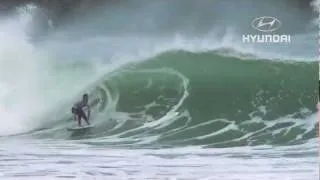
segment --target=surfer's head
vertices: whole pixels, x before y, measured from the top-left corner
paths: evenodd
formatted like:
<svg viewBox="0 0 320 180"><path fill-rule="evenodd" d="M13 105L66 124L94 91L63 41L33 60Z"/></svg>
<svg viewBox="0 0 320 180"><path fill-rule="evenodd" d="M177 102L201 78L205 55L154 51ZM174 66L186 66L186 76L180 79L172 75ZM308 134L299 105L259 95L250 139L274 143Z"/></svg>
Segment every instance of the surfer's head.
<svg viewBox="0 0 320 180"><path fill-rule="evenodd" d="M88 94L86 92L83 96L83 100L84 102L88 102Z"/></svg>

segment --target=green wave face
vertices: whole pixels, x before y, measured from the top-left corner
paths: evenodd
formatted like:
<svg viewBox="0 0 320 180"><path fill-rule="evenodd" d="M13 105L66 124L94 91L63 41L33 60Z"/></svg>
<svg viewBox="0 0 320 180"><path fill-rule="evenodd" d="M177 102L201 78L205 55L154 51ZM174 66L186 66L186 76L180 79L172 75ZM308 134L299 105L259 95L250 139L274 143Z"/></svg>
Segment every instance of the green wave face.
<svg viewBox="0 0 320 180"><path fill-rule="evenodd" d="M116 72L108 75L91 91L91 97L94 108L93 121L96 127L90 132L70 135L64 128L72 123L64 123L66 118L56 124L56 128L47 130L38 131L34 134L41 137L70 138L96 144L119 146L165 146L198 145L209 147L223 147L270 144L275 145L284 145L301 143L316 137L316 122L314 118L317 90L317 62L303 63L297 62L293 63L262 60L244 60L216 55L212 52L206 53L193 53L177 51L165 53L139 64L129 65ZM99 103L94 99L100 99Z"/></svg>

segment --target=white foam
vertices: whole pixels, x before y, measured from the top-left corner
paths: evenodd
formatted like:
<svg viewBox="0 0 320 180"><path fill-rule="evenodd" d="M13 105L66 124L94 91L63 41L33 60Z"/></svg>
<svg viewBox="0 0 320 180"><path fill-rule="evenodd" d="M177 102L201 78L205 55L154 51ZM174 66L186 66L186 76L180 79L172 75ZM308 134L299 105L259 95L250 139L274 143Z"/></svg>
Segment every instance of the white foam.
<svg viewBox="0 0 320 180"><path fill-rule="evenodd" d="M47 120L40 117L49 111L54 107L61 104L67 98L74 97L76 93L81 91L88 83L92 81L91 76L96 76L96 66L88 67L94 70L86 75L87 70L85 69L78 72L66 72L54 70L56 61L55 57L49 57L45 50L44 52L30 43L28 33L32 19L32 7L27 11L21 11L17 14L9 18L0 20L0 101L2 125L0 127L0 135L14 134L37 128ZM88 79L80 79L84 77L88 77ZM74 76L79 77L74 80Z"/></svg>
<svg viewBox="0 0 320 180"><path fill-rule="evenodd" d="M285 147L272 147L268 146L254 147L242 147L213 149L204 149L197 147L186 147L167 149L119 149L113 148L92 146L63 141L27 141L12 140L8 141L2 141L2 145L7 148L1 153L11 161L1 161L0 164L3 168L0 174L1 179L17 179L17 175L25 175L31 179L41 176L42 179L53 179L59 176L73 176L78 179L113 179L117 180L128 179L188 179L211 180L218 180L222 179L229 180L243 179L250 180L289 179L287 180L313 179L319 176L319 171L317 165L317 152L315 142L301 145ZM22 144L24 148L19 148ZM10 168L13 166L17 168Z"/></svg>

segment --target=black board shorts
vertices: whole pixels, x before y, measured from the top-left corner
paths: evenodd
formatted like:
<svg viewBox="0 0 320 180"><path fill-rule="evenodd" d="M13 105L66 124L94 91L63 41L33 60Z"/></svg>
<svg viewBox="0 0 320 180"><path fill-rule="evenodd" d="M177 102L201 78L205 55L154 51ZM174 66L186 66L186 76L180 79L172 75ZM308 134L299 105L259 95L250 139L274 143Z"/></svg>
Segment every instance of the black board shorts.
<svg viewBox="0 0 320 180"><path fill-rule="evenodd" d="M80 115L78 116L86 117L86 116L82 108L74 107L72 107L72 110L71 110L73 114Z"/></svg>

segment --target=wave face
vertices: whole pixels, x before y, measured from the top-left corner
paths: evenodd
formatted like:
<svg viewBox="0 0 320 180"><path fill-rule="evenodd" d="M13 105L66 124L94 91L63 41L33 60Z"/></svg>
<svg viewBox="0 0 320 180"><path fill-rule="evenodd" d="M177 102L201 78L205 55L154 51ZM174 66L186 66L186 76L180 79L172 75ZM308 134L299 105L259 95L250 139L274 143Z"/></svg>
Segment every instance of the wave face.
<svg viewBox="0 0 320 180"><path fill-rule="evenodd" d="M248 145L276 144L280 145L302 143L316 137L316 123L314 118L317 89L317 69L316 62L302 63L273 62L266 60L243 60L222 56L216 52L194 53L183 51L174 51L161 54L148 61L128 66L105 77L95 85L91 92L92 104L95 108L95 114L92 121L97 125L91 133L85 134L74 134L71 139L81 139L87 142L117 145L157 145L168 146L191 145L204 145L208 147L224 147ZM65 133L65 128L72 123L65 123L67 117L62 117L62 121L53 128L45 129L31 133L39 137L70 138L70 134Z"/></svg>

